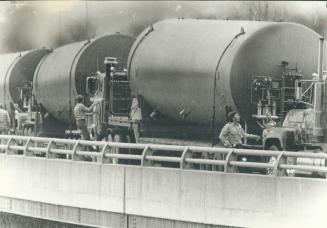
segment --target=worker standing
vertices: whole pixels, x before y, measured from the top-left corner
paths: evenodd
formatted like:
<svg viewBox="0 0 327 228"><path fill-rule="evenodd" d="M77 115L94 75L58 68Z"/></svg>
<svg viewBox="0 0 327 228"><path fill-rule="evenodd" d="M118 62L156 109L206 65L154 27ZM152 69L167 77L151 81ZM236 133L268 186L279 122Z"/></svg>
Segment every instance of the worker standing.
<svg viewBox="0 0 327 228"><path fill-rule="evenodd" d="M8 111L4 109L4 107L1 103L0 106L0 134L8 134L10 129L10 119Z"/></svg>
<svg viewBox="0 0 327 228"><path fill-rule="evenodd" d="M261 138L260 136L251 134L247 134L242 127L239 122L240 122L240 116L237 112L233 111L228 114L228 121L229 121L223 128L219 136L219 138L225 147L232 148L242 148L243 144L242 139L246 138L250 138L258 140Z"/></svg>
<svg viewBox="0 0 327 228"><path fill-rule="evenodd" d="M93 108L96 104L96 102L93 103L89 108L87 107L83 104L84 100L84 98L82 95L78 95L76 98L76 104L74 108L74 115L76 122L77 127L81 132L81 139L84 140L90 140L90 135L87 128L86 117L87 113L88 113L92 112Z"/></svg>

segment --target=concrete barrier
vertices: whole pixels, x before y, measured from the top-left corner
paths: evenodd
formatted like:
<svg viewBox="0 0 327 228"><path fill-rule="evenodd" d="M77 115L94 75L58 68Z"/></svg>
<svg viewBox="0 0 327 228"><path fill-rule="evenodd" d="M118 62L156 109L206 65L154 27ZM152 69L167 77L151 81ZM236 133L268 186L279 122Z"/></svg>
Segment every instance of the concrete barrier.
<svg viewBox="0 0 327 228"><path fill-rule="evenodd" d="M109 215L116 219L118 224L121 214L125 225L125 215L140 216L144 218L157 218L205 224L245 227L327 227L327 222L324 215L327 210L327 181L323 179L276 177L241 174L232 174L215 172L184 170L165 168L111 165L103 165L85 162L75 162L64 160L0 155L0 195L6 212L17 211L25 215L36 216L41 213L44 217L59 218L74 217L84 224L96 224L96 220L102 219L100 213L110 212L118 215ZM67 210L63 212L57 205L66 206ZM12 205L11 199L21 199ZM73 213L71 217L62 213ZM108 219L102 218L104 224Z"/></svg>
<svg viewBox="0 0 327 228"><path fill-rule="evenodd" d="M52 204L106 211L124 213L124 167L107 165L101 165L96 163L80 162L74 162L66 160L54 160L42 158L32 158L20 156L10 156L0 155L0 178L1 182L0 195L15 198Z"/></svg>
<svg viewBox="0 0 327 228"><path fill-rule="evenodd" d="M327 206L327 180L321 179L275 177L241 174L230 174L200 171L184 171L162 168L136 168L126 167L126 213L135 215L161 218L199 223L248 227L327 227L327 222L324 217Z"/></svg>

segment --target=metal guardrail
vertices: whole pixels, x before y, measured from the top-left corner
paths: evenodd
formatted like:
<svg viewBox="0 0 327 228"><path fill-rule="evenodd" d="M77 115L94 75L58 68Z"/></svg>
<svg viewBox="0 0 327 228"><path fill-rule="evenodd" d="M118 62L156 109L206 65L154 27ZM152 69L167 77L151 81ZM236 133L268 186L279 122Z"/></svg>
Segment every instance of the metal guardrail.
<svg viewBox="0 0 327 228"><path fill-rule="evenodd" d="M269 170L273 176L285 175L285 170L290 169L298 171L315 172L323 173L326 177L327 169L326 165L327 154L323 153L318 153L314 151L310 152L275 151L263 150L241 149L210 147L186 146L151 144L120 143L114 142L77 140L37 137L20 136L12 135L0 135L0 154L21 156L38 157L46 159L63 159L75 161L85 161L96 162L102 164L117 164L120 160L139 161L138 165L145 166L156 166L157 162L175 163L181 169L203 169L208 170L209 165L214 170L228 173L233 172L239 172L240 168L261 169L262 171ZM262 158L260 162L247 161L248 156ZM268 161L273 157L275 158L273 163ZM290 158L293 162L289 163Z"/></svg>

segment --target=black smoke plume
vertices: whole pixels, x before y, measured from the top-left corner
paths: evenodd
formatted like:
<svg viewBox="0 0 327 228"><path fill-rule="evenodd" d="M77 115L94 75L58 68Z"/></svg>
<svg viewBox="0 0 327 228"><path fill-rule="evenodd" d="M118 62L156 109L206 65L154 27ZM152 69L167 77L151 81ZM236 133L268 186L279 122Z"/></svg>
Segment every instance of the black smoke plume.
<svg viewBox="0 0 327 228"><path fill-rule="evenodd" d="M146 26L166 18L184 18L242 20L275 21L288 21L302 24L311 28L320 34L325 35L327 28L327 11L325 2L257 1L219 1L215 2L197 1L161 1L157 2L143 1L59 1L13 1L0 3L0 53L21 51L45 46L55 48L62 45L91 38L97 36L118 32L130 35L137 36Z"/></svg>

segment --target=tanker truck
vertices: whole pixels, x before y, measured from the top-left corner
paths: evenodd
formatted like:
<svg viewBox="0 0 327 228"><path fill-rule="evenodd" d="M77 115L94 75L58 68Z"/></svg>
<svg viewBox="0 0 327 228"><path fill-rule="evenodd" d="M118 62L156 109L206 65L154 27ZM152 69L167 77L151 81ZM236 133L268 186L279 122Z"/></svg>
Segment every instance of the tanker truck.
<svg viewBox="0 0 327 228"><path fill-rule="evenodd" d="M230 110L236 110L241 114L243 127L249 132L262 135L262 142L254 146L252 141L244 142L256 149L285 150L319 152L324 151L324 117L319 117L312 107L317 107L316 103L322 103L323 93L310 89L322 84L322 80L313 80L311 75L318 67L318 58L317 54L319 35L306 27L292 23L255 22L243 21L212 21L211 20L166 20L149 27L136 39L130 52L128 62L128 69L117 68L118 60L113 57L107 57L104 62L106 66L106 73L98 73L87 78L87 92L91 99L103 99L107 107L98 106L88 121L90 133L102 134L104 140L122 142L155 143L163 144L213 146ZM271 128L264 127L268 112L278 125ZM301 159L297 161L286 161L294 163L323 163L317 160ZM309 132L315 129L319 134L318 144L313 141ZM314 129L312 123L313 115L321 120ZM301 135L306 137L306 141L299 141ZM269 162L273 162L277 158L271 157ZM250 156L241 159L252 160ZM293 170L286 170L290 176ZM307 132L302 131L307 127ZM264 157L262 162L267 162ZM96 129L105 130L101 132Z"/></svg>
<svg viewBox="0 0 327 228"><path fill-rule="evenodd" d="M75 104L75 96L79 94L85 97L86 102L90 102L85 91L85 80L88 75L99 70L104 72L104 65L101 63L106 56L113 55L117 57L121 65L126 67L127 63L128 54L134 40L132 37L120 34L112 34L85 41L70 44L51 50L45 48L37 50L0 55L0 101L10 113L11 121L16 134L53 137L74 137L79 133L74 130L75 121L72 113L72 109Z"/></svg>
<svg viewBox="0 0 327 228"><path fill-rule="evenodd" d="M117 57L121 66L126 66L127 59L129 51L135 38L117 33L104 36L91 40L71 44L60 47L56 49L43 60L39 65L33 81L33 92L40 108L40 112L43 119L42 129L39 131L39 135L54 135L57 137L65 137L72 138L77 136L78 132L74 131L75 125L75 120L73 116L72 111L75 105L75 97L78 95L83 95L85 99L86 105L90 105L90 101L86 91L86 86L85 82L87 76L98 71L104 71L103 59L109 55L113 55Z"/></svg>
<svg viewBox="0 0 327 228"><path fill-rule="evenodd" d="M18 53L0 54L0 102L9 113L11 118L12 128L16 134L32 134L37 118L37 110L35 100L32 91L32 85L35 72L40 61L52 51L50 49L42 48Z"/></svg>
<svg viewBox="0 0 327 228"><path fill-rule="evenodd" d="M289 92L281 96L281 91L285 91L287 86L281 83L283 77L288 80L299 78L310 81L312 72L316 72L318 61L317 53L319 35L306 27L298 24L286 23L243 21L198 20L192 19L170 19L161 21L149 27L139 35L130 50L127 69L117 70L115 58L106 58L107 74L89 76L89 85L93 95L101 97L105 100L107 109L99 108L95 115L105 117L103 123L95 116L94 120L106 126L104 135L108 140L145 143L212 146L215 142L221 129L225 123L227 113L231 110L236 110L241 114L243 127L249 132L261 134L263 129L258 124L261 120L252 116L257 114L258 104L253 97L255 97L254 86L261 80L269 79L274 86L274 90L280 92L270 95L272 103L262 104L262 108L270 111L277 122L281 122L287 112L293 107L286 102ZM97 83L105 93L98 92L92 87L98 79L107 81ZM120 113L115 111L118 107L124 111ZM91 121L89 125L97 126L96 122ZM101 109L106 114L100 114Z"/></svg>
<svg viewBox="0 0 327 228"><path fill-rule="evenodd" d="M302 151L317 153L326 153L327 149L327 143L326 98L326 79L323 74L323 66L324 38L320 38L319 47L319 51L318 74L314 73L312 79L303 79L297 76L292 78L294 83L294 87L288 87L293 93L293 97L290 102L298 108L293 108L288 111L283 119L281 119L282 123L279 127L268 128L264 130L262 134L263 138L263 149L275 150ZM325 167L325 159L298 158L296 159L288 159L288 164L298 164ZM326 176L319 173L305 171L297 172L297 174L314 175ZM295 170L286 170L288 175L295 175ZM272 86L266 86L267 94L272 90ZM277 157L271 157L269 162L274 163ZM269 103L268 96L262 96L267 103ZM260 98L257 104L262 105ZM257 112L254 117L260 118ZM268 173L273 171L269 169L267 169ZM260 106L257 111L260 112Z"/></svg>

